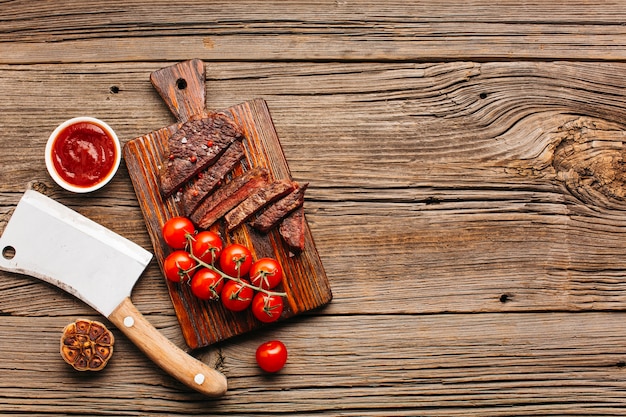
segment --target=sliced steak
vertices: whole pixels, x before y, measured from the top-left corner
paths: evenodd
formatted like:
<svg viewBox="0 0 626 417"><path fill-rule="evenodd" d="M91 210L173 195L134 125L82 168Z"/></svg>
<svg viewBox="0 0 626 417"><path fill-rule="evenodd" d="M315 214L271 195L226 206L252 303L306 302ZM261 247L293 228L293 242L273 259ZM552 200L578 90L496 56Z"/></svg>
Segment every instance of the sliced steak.
<svg viewBox="0 0 626 417"><path fill-rule="evenodd" d="M235 208L226 214L225 218L228 231L232 230L244 223L251 216L259 210L271 203L283 197L294 189L296 185L292 181L286 180L281 180L270 183L268 186L258 190L243 201Z"/></svg>
<svg viewBox="0 0 626 417"><path fill-rule="evenodd" d="M208 228L249 196L261 188L267 186L269 174L268 170L261 168L254 168L241 175L234 178L229 182L223 185L205 199L196 210L190 215L191 220L201 228Z"/></svg>
<svg viewBox="0 0 626 417"><path fill-rule="evenodd" d="M160 176L160 190L165 197L169 197L183 185L200 172L215 162L230 144L243 138L243 134L240 128L226 115L222 113L209 113L204 117L193 118L182 124L178 130L169 138L167 159L163 161Z"/></svg>
<svg viewBox="0 0 626 417"><path fill-rule="evenodd" d="M194 212L204 199L206 197L215 190L224 178L244 156L243 145L238 141L229 146L216 162L205 171L199 173L196 179L191 181L183 188L179 198L179 206L187 217Z"/></svg>
<svg viewBox="0 0 626 417"><path fill-rule="evenodd" d="M274 227L286 216L299 207L303 206L304 198L304 193L308 185L307 183L302 186L299 186L293 191L271 205L256 218L252 223L253 228L265 233Z"/></svg>
<svg viewBox="0 0 626 417"><path fill-rule="evenodd" d="M282 221L279 227L279 233L292 252L297 253L301 252L304 248L305 240L305 224L304 209L303 207L299 207L286 217Z"/></svg>

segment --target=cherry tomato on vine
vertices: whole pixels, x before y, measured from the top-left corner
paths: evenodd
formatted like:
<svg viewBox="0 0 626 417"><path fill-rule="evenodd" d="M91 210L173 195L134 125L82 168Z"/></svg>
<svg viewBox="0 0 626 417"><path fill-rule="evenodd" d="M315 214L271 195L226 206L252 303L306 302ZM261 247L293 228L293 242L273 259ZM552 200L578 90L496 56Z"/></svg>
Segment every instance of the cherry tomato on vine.
<svg viewBox="0 0 626 417"><path fill-rule="evenodd" d="M239 244L233 243L224 248L220 256L220 267L223 272L233 277L243 277L247 275L250 269L252 262L252 256L250 250L246 247Z"/></svg>
<svg viewBox="0 0 626 417"><path fill-rule="evenodd" d="M219 259L221 253L223 248L223 243L221 238L217 233L210 231L202 231L193 237L192 242L191 250L194 255L205 263L212 264Z"/></svg>
<svg viewBox="0 0 626 417"><path fill-rule="evenodd" d="M162 230L162 235L167 245L174 249L183 249L187 244L187 236L195 234L195 228L192 222L187 218L178 216L171 218L164 223Z"/></svg>
<svg viewBox="0 0 626 417"><path fill-rule="evenodd" d="M281 282L283 276L282 269L277 260L270 258L261 258L252 264L249 272L251 283L256 286L268 290L274 288Z"/></svg>
<svg viewBox="0 0 626 417"><path fill-rule="evenodd" d="M166 278L171 281L179 283L190 279L193 274L193 269L197 266L197 262L190 257L189 253L183 250L176 250L168 255L165 259L163 264L163 268Z"/></svg>
<svg viewBox="0 0 626 417"><path fill-rule="evenodd" d="M224 279L216 272L208 268L202 268L193 275L191 282L191 289L193 294L197 297L204 300L216 300L220 298L220 295L224 285Z"/></svg>
<svg viewBox="0 0 626 417"><path fill-rule="evenodd" d="M256 350L256 359L257 363L264 371L272 373L277 372L283 368L287 360L288 354L286 347L283 343L277 340L262 343Z"/></svg>
<svg viewBox="0 0 626 417"><path fill-rule="evenodd" d="M232 311L244 311L251 303L255 292L249 287L242 284L236 281L228 280L224 285L221 296L221 300L224 307Z"/></svg>
<svg viewBox="0 0 626 417"><path fill-rule="evenodd" d="M251 308L254 316L262 322L269 323L278 320L283 310L283 300L282 296L274 295L270 295L260 292L258 292L254 297Z"/></svg>

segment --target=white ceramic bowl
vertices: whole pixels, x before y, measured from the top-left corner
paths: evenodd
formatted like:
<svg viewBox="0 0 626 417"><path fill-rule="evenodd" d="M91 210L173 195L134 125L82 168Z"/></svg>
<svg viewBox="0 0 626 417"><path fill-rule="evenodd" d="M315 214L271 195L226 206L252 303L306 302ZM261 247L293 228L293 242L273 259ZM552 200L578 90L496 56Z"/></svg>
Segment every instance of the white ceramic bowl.
<svg viewBox="0 0 626 417"><path fill-rule="evenodd" d="M91 117L75 117L64 122L55 129L50 136L47 142L45 152L45 160L47 169L50 175L57 184L67 190L77 193L88 193L100 189L105 185L113 178L117 171L121 160L121 147L120 142L116 134L110 126L101 120ZM54 161L54 145L58 137L67 128L78 123L86 123L94 125L103 130L112 142L114 152L112 169L95 183L87 186L74 184L65 179L57 171Z"/></svg>

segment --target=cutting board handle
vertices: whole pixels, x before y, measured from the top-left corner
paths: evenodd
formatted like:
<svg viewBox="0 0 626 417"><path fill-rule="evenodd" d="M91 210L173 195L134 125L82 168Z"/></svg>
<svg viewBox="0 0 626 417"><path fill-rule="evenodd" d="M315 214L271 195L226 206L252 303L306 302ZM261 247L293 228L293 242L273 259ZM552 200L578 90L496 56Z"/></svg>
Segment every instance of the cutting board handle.
<svg viewBox="0 0 626 417"><path fill-rule="evenodd" d="M215 397L223 396L227 389L227 379L223 374L191 356L175 345L160 332L150 324L146 318L135 307L129 297L126 297L114 311L107 318L122 331L138 347L153 361L172 376L191 388L208 396Z"/></svg>
<svg viewBox="0 0 626 417"><path fill-rule="evenodd" d="M179 122L186 122L191 116L204 112L205 108L205 72L203 60L197 59L191 59L193 60L184 61L168 67L163 68L151 73L150 80L152 84Z"/></svg>

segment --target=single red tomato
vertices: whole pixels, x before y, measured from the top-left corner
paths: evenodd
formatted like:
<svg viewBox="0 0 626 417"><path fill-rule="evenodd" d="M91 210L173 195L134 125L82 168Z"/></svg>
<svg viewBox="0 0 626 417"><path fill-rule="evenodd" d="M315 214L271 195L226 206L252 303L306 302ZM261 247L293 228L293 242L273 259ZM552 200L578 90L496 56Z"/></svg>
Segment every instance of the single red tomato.
<svg viewBox="0 0 626 417"><path fill-rule="evenodd" d="M205 263L213 265L219 258L223 247L223 243L221 238L217 233L210 231L202 231L193 237L192 242L191 251L194 255Z"/></svg>
<svg viewBox="0 0 626 417"><path fill-rule="evenodd" d="M220 267L223 272L233 277L243 277L247 275L250 269L252 262L252 256L250 250L246 247L242 245L234 243L229 245L224 248L220 256Z"/></svg>
<svg viewBox="0 0 626 417"><path fill-rule="evenodd" d="M243 311L250 306L255 292L249 287L242 284L236 281L228 280L224 285L221 295L221 300L224 307L232 311Z"/></svg>
<svg viewBox="0 0 626 417"><path fill-rule="evenodd" d="M171 281L179 283L183 281L190 281L194 269L197 265L197 262L190 257L189 253L183 250L176 250L168 255L165 259L163 264L163 268L166 278Z"/></svg>
<svg viewBox="0 0 626 417"><path fill-rule="evenodd" d="M164 223L162 230L162 235L167 245L174 249L182 249L186 247L188 240L188 236L195 234L195 228L192 222L187 217L172 217Z"/></svg>
<svg viewBox="0 0 626 417"><path fill-rule="evenodd" d="M267 323L276 321L281 316L283 309L283 300L282 296L274 295L270 295L260 292L258 292L254 297L251 308L254 316L262 322Z"/></svg>
<svg viewBox="0 0 626 417"><path fill-rule="evenodd" d="M286 347L283 343L277 340L262 343L256 350L256 359L257 363L264 371L272 373L277 372L283 368L287 360L288 354Z"/></svg>
<svg viewBox="0 0 626 417"><path fill-rule="evenodd" d="M249 272L251 283L256 286L268 290L274 288L281 282L283 276L282 269L277 260L270 258L261 258L252 264Z"/></svg>
<svg viewBox="0 0 626 417"><path fill-rule="evenodd" d="M224 285L224 279L216 272L208 268L202 268L193 275L191 282L191 289L193 294L197 297L204 300L216 300L220 298L220 295Z"/></svg>

